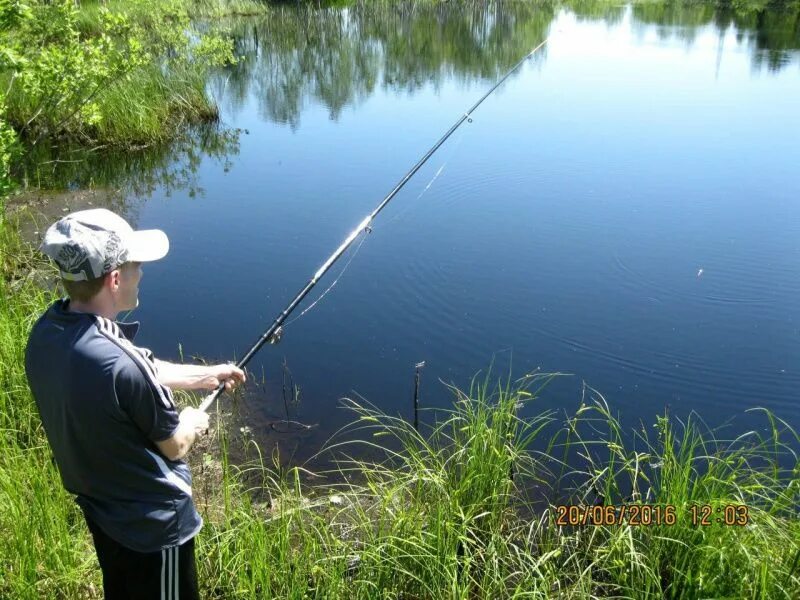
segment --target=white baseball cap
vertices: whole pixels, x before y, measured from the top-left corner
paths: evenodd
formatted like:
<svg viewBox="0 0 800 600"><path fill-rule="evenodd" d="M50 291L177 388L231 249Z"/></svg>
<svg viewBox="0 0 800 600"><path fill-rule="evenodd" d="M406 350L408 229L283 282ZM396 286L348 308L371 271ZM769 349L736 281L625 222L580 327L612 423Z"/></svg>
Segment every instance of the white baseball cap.
<svg viewBox="0 0 800 600"><path fill-rule="evenodd" d="M125 262L149 262L163 258L169 250L169 242L165 232L156 229L136 231L122 218L109 210L100 208L75 212L65 216L49 227L44 236L40 250L56 262L64 279L72 281L81 281L99 278L117 268Z"/></svg>

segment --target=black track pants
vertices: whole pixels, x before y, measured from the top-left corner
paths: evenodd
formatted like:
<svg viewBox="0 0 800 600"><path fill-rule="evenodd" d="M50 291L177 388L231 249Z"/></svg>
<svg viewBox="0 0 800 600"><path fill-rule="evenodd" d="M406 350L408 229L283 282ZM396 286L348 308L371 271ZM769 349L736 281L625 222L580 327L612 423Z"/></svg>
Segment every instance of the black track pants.
<svg viewBox="0 0 800 600"><path fill-rule="evenodd" d="M94 523L86 519L94 540L94 544L103 575L104 600L199 600L198 587L194 553L194 538L181 545L151 553L141 553L130 550L111 539Z"/></svg>

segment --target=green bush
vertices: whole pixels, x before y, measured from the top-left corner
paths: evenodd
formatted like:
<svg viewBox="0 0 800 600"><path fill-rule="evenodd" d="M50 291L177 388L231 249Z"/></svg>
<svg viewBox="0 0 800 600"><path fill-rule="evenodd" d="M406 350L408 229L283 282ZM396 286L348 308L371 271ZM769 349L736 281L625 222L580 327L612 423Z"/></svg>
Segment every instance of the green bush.
<svg viewBox="0 0 800 600"><path fill-rule="evenodd" d="M176 135L186 123L200 122L216 118L217 113L204 92L204 76L208 68L234 61L231 41L215 34L202 34L193 26L184 4L171 0L157 2L131 1L112 9L105 6L77 7L72 0L58 0L52 3L34 2L29 6L5 0L0 6L0 88L6 91L5 119L26 143L34 145L45 139L72 138L88 145L95 144L141 145L165 140ZM145 94L142 89L157 92Z"/></svg>

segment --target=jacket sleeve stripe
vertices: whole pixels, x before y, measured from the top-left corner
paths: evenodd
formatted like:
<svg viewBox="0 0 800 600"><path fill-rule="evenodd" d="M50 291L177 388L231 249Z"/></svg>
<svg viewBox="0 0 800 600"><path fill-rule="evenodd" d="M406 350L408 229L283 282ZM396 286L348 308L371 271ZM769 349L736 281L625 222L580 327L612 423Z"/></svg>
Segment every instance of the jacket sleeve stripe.
<svg viewBox="0 0 800 600"><path fill-rule="evenodd" d="M105 323L106 319L98 316L98 328L107 338L118 346L128 354L140 368L146 376L148 380L156 390L160 399L167 408L174 407L171 391L160 383L157 377L155 367L152 362L140 353L135 346L125 339L114 335L109 331L110 327Z"/></svg>

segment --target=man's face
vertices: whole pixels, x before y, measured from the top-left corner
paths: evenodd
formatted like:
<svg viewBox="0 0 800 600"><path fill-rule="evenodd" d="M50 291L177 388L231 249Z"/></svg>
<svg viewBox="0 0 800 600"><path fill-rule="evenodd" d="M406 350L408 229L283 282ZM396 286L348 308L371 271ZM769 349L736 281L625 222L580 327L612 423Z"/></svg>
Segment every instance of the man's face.
<svg viewBox="0 0 800 600"><path fill-rule="evenodd" d="M115 300L115 308L120 311L127 310L132 310L138 307L138 286L142 276L141 263L130 262L122 265L119 269L119 286L117 290L117 296Z"/></svg>

